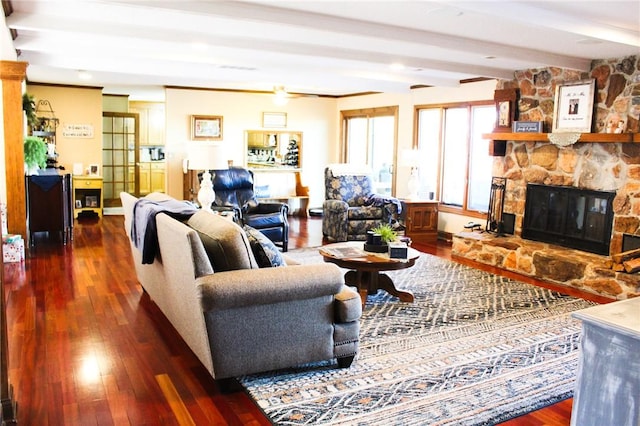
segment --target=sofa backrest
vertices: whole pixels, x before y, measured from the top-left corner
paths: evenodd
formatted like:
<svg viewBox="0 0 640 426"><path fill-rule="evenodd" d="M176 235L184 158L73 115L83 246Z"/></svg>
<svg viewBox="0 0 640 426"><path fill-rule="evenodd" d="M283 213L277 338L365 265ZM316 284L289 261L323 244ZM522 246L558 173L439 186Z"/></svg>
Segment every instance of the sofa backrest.
<svg viewBox="0 0 640 426"><path fill-rule="evenodd" d="M183 223L164 214L157 214L156 219L160 250L164 263L163 268L166 279L161 283L163 288L163 296L162 305L158 304L164 314L187 344L209 371L213 375L213 366L210 347L200 301L201 291L196 282L196 277L213 273L205 251L197 232Z"/></svg>

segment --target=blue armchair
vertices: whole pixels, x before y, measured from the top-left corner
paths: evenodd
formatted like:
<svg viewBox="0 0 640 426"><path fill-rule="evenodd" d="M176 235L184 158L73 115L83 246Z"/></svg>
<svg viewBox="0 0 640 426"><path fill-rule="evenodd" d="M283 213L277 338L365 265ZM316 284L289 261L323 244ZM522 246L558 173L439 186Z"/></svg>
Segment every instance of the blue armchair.
<svg viewBox="0 0 640 426"><path fill-rule="evenodd" d="M241 224L250 226L258 230L279 246L284 253L288 250L288 236L289 226L287 218L288 212L288 204L278 202L258 202L254 192L254 177L252 171L241 167L232 167L226 170L215 170L212 177L215 200L211 209L233 209Z"/></svg>
<svg viewBox="0 0 640 426"><path fill-rule="evenodd" d="M325 200L323 204L323 235L332 241L365 240L367 231L384 223L394 226L398 226L398 218L401 211L401 204L397 198L374 194L370 171L360 166L353 166L346 164L337 164L325 167Z"/></svg>

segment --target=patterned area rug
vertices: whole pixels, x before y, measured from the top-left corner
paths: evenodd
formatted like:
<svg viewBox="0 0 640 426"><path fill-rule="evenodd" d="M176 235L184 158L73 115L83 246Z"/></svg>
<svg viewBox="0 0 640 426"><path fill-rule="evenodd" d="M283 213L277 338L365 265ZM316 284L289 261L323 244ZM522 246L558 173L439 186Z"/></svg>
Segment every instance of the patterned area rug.
<svg viewBox="0 0 640 426"><path fill-rule="evenodd" d="M319 363L289 370L241 377L240 381L275 425L486 425L498 423L571 397L575 380L581 323L569 317L571 312L588 307L593 303L481 271L424 253L414 267L389 273L398 288L411 290L415 296L414 304L404 303L382 291L369 297L361 322L360 353L350 369L337 369L335 363ZM303 263L323 262L316 249L290 251L290 256Z"/></svg>

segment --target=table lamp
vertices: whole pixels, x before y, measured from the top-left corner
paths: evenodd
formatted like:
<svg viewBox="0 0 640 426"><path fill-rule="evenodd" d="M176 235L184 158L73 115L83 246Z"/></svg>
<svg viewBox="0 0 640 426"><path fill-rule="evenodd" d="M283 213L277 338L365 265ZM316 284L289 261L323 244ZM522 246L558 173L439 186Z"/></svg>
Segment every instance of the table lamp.
<svg viewBox="0 0 640 426"><path fill-rule="evenodd" d="M196 144L190 144L187 148L187 169L192 170L204 171L197 196L198 202L203 210L212 212L211 206L215 199L210 170L222 170L228 168L228 160L221 144L194 143Z"/></svg>
<svg viewBox="0 0 640 426"><path fill-rule="evenodd" d="M417 149L404 149L401 153L400 163L404 166L411 167L411 175L407 182L407 188L409 192L408 198L414 200L419 198L418 192L420 187L419 172L418 168L420 164L421 152Z"/></svg>

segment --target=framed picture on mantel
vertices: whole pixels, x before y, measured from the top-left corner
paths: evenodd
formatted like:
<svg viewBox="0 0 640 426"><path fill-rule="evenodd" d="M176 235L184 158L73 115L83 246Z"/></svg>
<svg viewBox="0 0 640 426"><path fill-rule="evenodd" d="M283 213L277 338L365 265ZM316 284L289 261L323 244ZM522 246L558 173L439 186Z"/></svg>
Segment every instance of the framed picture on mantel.
<svg viewBox="0 0 640 426"><path fill-rule="evenodd" d="M592 125L592 117L595 93L595 79L579 81L556 86L554 110L554 115L552 132L590 133Z"/></svg>
<svg viewBox="0 0 640 426"><path fill-rule="evenodd" d="M494 95L494 100L496 104L496 124L494 132L512 132L512 123L516 120L518 89L502 89L500 90L495 90Z"/></svg>

